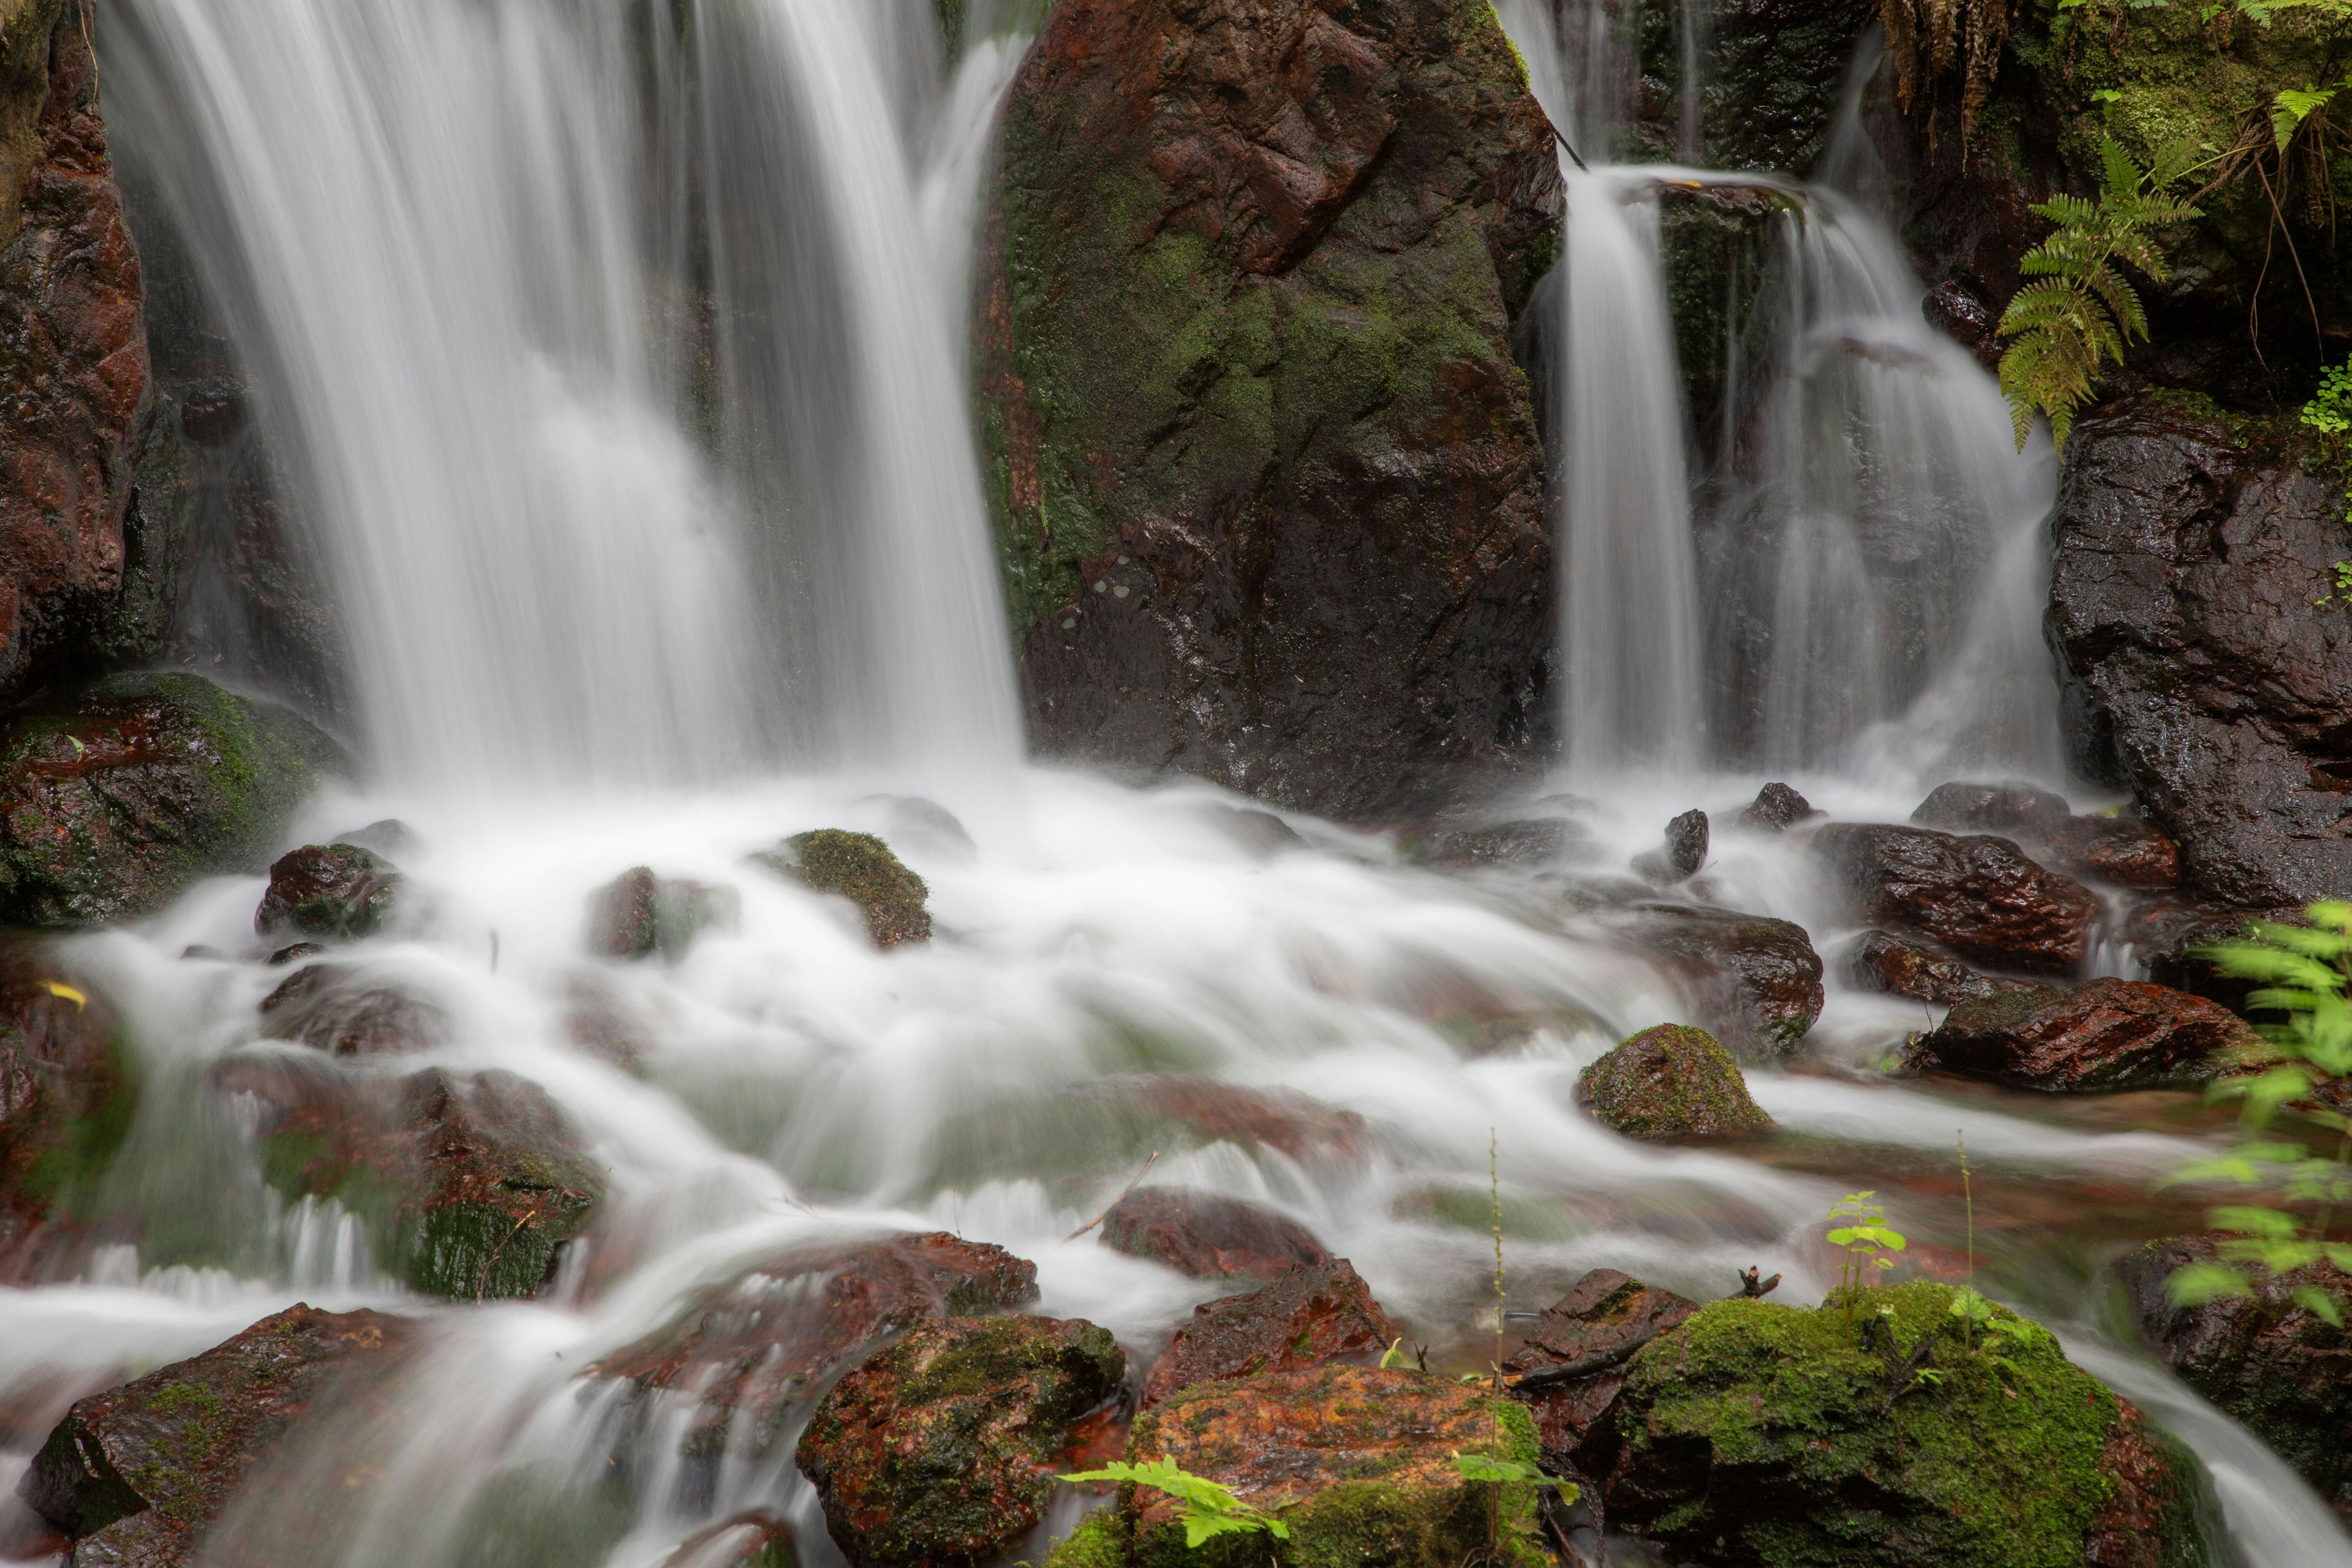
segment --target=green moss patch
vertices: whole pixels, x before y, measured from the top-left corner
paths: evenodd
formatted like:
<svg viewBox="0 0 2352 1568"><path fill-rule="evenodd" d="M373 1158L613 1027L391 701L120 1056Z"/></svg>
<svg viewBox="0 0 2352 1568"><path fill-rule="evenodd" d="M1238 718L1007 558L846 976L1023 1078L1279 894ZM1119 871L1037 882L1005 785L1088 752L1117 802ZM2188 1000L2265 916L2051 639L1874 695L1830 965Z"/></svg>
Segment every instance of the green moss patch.
<svg viewBox="0 0 2352 1568"><path fill-rule="evenodd" d="M1629 1137L1643 1139L1738 1136L1770 1130L1772 1121L1749 1095L1738 1063L1709 1033L1688 1026L1661 1025L1631 1037L1582 1071L1576 1094L1603 1125Z"/></svg>
<svg viewBox="0 0 2352 1568"><path fill-rule="evenodd" d="M872 835L833 829L819 829L789 837L782 850L754 855L753 860L819 891L845 898L859 908L875 944L887 949L912 942L927 942L932 934L926 883L898 858L885 841Z"/></svg>

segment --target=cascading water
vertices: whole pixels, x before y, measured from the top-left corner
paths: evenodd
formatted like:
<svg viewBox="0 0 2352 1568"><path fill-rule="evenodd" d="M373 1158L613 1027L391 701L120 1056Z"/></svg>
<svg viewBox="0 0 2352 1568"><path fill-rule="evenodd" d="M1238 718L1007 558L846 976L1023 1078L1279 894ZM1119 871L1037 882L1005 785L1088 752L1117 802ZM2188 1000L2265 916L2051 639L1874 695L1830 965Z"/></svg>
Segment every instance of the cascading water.
<svg viewBox="0 0 2352 1568"><path fill-rule="evenodd" d="M2106 1334L2082 1262L2110 1240L2092 1194L2176 1169L2202 1142L1846 1073L1919 1023L1915 1008L1833 988L1811 1074L1754 1071L1755 1094L1794 1139L1762 1156L1627 1143L1572 1107L1579 1068L1630 1031L1688 1011L1673 973L1628 952L1590 906L1623 896L1554 868L1440 878L1374 835L1289 816L1282 846L1205 786L1147 791L1013 765L1018 737L955 348L987 122L1022 45L984 22L947 84L929 83L929 5L840 0L707 0L671 8L530 0L123 0L102 39L123 149L162 165L314 516L348 616L380 788L321 801L304 827L318 837L397 810L420 837L402 866L425 901L336 963L440 1011L444 1042L373 1070L512 1071L546 1087L612 1178L595 1235L536 1304L434 1306L390 1281L338 1203L283 1204L263 1182L249 1117L212 1086L224 1063L310 1052L260 1037L257 1005L285 979L251 932L257 879L210 881L153 921L65 943L76 970L119 1004L147 1092L100 1202L124 1227L79 1279L0 1295L0 1394L42 1431L68 1399L207 1347L295 1299L424 1316L428 1342L391 1396L307 1428L216 1529L215 1560L362 1568L499 1568L558 1551L568 1567L653 1568L698 1531L754 1507L793 1519L803 1562L840 1562L783 1438L682 1464L692 1393L635 1407L585 1369L784 1245L846 1230L946 1227L1036 1261L1045 1312L1093 1319L1146 1358L1213 1288L1071 1236L1161 1150L1148 1179L1255 1198L1303 1221L1454 1363L1484 1358L1490 1136L1517 1308L1604 1264L1710 1298L1750 1263L1786 1274L1783 1299L1819 1299L1818 1215L1838 1192L1944 1159L1966 1122L1991 1288L2041 1312L2209 1458L2248 1568L2352 1564L2341 1531L2278 1460ZM1692 897L1800 920L1833 952L1843 922L1789 840L1732 825L1755 780L1702 773L1738 731L1708 713L1702 602L1770 626L1750 685L1841 816L1899 816L1929 754L2006 671L2032 671L2032 529L2047 462L1992 459L1983 375L1906 316L1898 254L1865 212L1788 183L1777 298L1735 384L1737 479L1696 508L1658 248L1663 181L1724 176L1599 163L1571 174L1564 368L1572 763L1591 777L1684 765L1675 801L1717 813L1715 857ZM743 861L782 834L822 825L883 831L929 884L938 940L885 955L837 908ZM636 863L736 892L740 910L677 958L628 964L583 952L582 916L594 889ZM1178 1131L1132 1108L1170 1073L1245 1096L1295 1090L1351 1115L1346 1159ZM1578 17L1576 93L1540 0L1503 0L1545 100L1597 161L1632 93L1604 13ZM1933 537L1951 615L1925 648L1834 623L1912 587L1881 544L1904 527ZM1701 539L1728 521L1781 542L1758 572L1702 599ZM1663 815L1654 783L1592 805L1620 864ZM1958 1205L1923 1187L1901 1199L1914 1236L1959 1245ZM629 1047L620 1062L579 1045L583 997ZM939 795L968 819L967 839L882 788Z"/></svg>

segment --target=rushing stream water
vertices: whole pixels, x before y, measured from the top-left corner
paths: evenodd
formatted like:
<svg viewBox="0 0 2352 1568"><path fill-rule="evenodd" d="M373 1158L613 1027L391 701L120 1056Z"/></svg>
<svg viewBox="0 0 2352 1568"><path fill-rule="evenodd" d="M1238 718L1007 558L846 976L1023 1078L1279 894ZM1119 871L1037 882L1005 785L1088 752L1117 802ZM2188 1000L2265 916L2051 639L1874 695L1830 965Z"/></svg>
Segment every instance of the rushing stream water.
<svg viewBox="0 0 2352 1568"><path fill-rule="evenodd" d="M344 1568L488 1567L468 1509L501 1485L586 1492L608 1461L607 1405L577 1372L783 1240L857 1225L951 1229L1036 1261L1045 1312L1092 1319L1148 1356L1206 1288L1070 1234L1132 1179L1160 1131L1103 1110L1150 1072L1302 1092L1365 1119L1361 1141L1289 1152L1217 1140L1163 1150L1149 1178L1253 1197L1301 1218L1444 1359L1477 1363L1491 1132L1515 1308L1547 1305L1581 1269L1607 1264L1707 1299L1753 1263L1820 1299L1820 1215L1845 1190L1876 1186L1916 1243L1960 1246L1954 1136L1975 1156L1983 1275L2192 1446L2213 1473L2233 1552L2248 1568L2352 1565L2352 1542L2286 1467L2139 1354L2099 1264L2194 1213L2147 1191L2215 1131L2186 1094L2075 1101L1888 1084L1874 1066L1922 1009L1838 983L1843 917L1797 847L1730 825L1766 776L1789 778L1839 817L1900 821L1927 786L1965 772L2056 780L2054 694L2036 627L2050 454L2016 454L1990 378L1919 319L1917 285L1860 185L1610 164L1607 27L1563 52L1536 0L1501 0L1549 108L1596 161L1570 176L1560 360L1569 778L1612 877L1684 807L1715 816L1714 856L1687 896L1799 921L1831 963L1831 1000L1799 1067L1749 1075L1782 1134L1743 1154L1631 1144L1570 1106L1579 1066L1686 1005L1667 977L1612 943L1568 872L1424 870L1389 837L1295 818L1281 847L1206 785L1142 789L1024 764L958 347L987 123L1020 52L975 6L973 44L941 78L926 0L703 0L676 36L603 0L121 0L101 42L121 145L163 172L320 535L352 637L372 786L312 808L313 837L395 816L417 835L402 866L427 899L351 960L446 1012L450 1040L425 1061L508 1068L542 1083L587 1133L614 1185L601 1237L536 1304L436 1308L392 1285L334 1205L286 1208L259 1182L248 1131L202 1086L206 1066L255 1045L257 1002L279 982L251 934L258 879L215 879L145 925L74 939L74 960L123 1005L151 1091L105 1197L173 1245L111 1247L81 1280L0 1296L0 1390L42 1389L48 1406L205 1348L291 1300L425 1313L434 1339L389 1418L328 1426L288 1483L335 1500ZM1748 436L1701 490L1665 301L1658 205L1666 182L1769 188L1778 203L1768 280L1731 396ZM820 825L883 832L931 887L936 941L879 953L827 903L745 868L745 853ZM754 1503L798 1520L804 1562L837 1562L786 1446L705 1486L656 1470L606 1563L650 1568L700 1526ZM677 961L625 965L582 956L591 890L638 863L739 890L740 915ZM637 1071L574 1048L569 1019L585 984L627 1025ZM1761 627L1760 687L1710 689L1711 634ZM248 1559L286 1561L260 1509L221 1526ZM716 309L699 327L680 300L702 264Z"/></svg>

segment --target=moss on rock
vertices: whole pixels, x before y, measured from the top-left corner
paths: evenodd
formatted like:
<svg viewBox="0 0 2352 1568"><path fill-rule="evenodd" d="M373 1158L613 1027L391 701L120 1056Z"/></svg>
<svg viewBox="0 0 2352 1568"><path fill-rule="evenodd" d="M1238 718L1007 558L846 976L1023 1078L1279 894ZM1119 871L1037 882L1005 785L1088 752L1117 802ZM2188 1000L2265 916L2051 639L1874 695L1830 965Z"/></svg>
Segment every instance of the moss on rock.
<svg viewBox="0 0 2352 1568"><path fill-rule="evenodd" d="M885 841L872 835L835 829L820 829L792 836L781 849L752 857L756 861L815 890L845 898L859 908L875 944L886 949L911 942L927 942L932 933L926 883L898 859Z"/></svg>
<svg viewBox="0 0 2352 1568"><path fill-rule="evenodd" d="M1584 1069L1578 1081L1576 1095L1603 1125L1630 1138L1651 1139L1738 1136L1769 1130L1775 1124L1749 1096L1739 1066L1709 1033L1689 1026L1660 1025L1633 1036Z"/></svg>

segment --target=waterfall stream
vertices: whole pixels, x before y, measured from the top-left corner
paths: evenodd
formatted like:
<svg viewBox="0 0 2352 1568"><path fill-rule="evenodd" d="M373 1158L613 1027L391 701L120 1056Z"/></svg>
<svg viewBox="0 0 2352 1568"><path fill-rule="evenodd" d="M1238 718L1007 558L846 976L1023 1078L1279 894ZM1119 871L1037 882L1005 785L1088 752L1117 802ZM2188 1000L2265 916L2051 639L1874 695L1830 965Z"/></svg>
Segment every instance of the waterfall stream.
<svg viewBox="0 0 2352 1568"><path fill-rule="evenodd" d="M861 1228L949 1229L1035 1261L1046 1314L1094 1320L1144 1360L1213 1288L1072 1235L1159 1152L1149 1179L1254 1198L1302 1220L1452 1369L1475 1365L1490 1294L1489 1136L1516 1309L1545 1306L1586 1268L1615 1267L1706 1300L1759 1264L1805 1302L1828 1286L1819 1216L1844 1190L1888 1186L1915 1237L1957 1247L1962 1211L1941 1183L1958 1126L1977 1159L1987 1288L2050 1321L2204 1458L2246 1568L2352 1566L2352 1541L2284 1464L2131 1349L2090 1260L2125 1238L2095 1194L2145 1184L2210 1147L2206 1126L2123 1130L2061 1097L1953 1094L1864 1071L1919 1020L1917 1005L1847 988L1837 958L1853 930L1800 847L1735 821L1769 769L1841 816L1900 821L1927 785L1969 773L2056 778L2054 694L2037 627L2050 452L2016 453L1990 377L1923 321L1902 250L1856 184L1607 161L1632 98L1601 6L1563 50L1548 0L1497 0L1545 103L1592 164L1570 164L1557 408L1569 775L1608 877L1689 805L1715 814L1714 858L1688 896L1800 921L1832 963L1810 1067L1750 1073L1757 1098L1796 1138L1769 1157L1627 1142L1573 1106L1578 1072L1633 1030L1692 1011L1671 970L1628 952L1570 876L1430 871L1395 837L1288 816L1276 848L1237 795L1025 765L960 348L988 127L1026 40L985 26L940 70L929 0L116 0L100 40L119 144L162 173L310 517L352 639L370 785L314 805L311 839L394 816L416 835L401 866L425 897L397 929L338 960L446 1014L446 1042L400 1065L509 1070L545 1086L613 1176L606 1217L531 1304L436 1306L393 1282L337 1205L279 1203L262 1181L251 1126L209 1085L224 1060L299 1048L259 1038L256 1007L283 979L251 928L260 879L215 879L142 925L71 939L73 958L119 1000L147 1091L105 1201L135 1224L78 1279L0 1295L0 1390L45 1409L200 1351L294 1300L423 1314L429 1345L390 1404L317 1426L258 1496L327 1500L336 1568L499 1568L488 1520L592 1516L625 1458L627 1501L569 1567L655 1568L699 1529L755 1506L793 1520L803 1563L840 1563L787 1442L698 1471L675 1460L690 1400L644 1419L583 1369L787 1242ZM1697 458L1668 306L1662 203L1733 187L1766 196L1759 300L1727 376L1721 472ZM842 906L745 865L746 854L819 826L881 832L929 885L938 941L880 953ZM1361 1144L1335 1158L1206 1136L1161 1147L1160 1124L1106 1114L1167 1073L1262 1096L1294 1091L1362 1119ZM735 892L740 908L677 958L623 965L582 950L593 890L637 864ZM254 1503L220 1525L221 1561L294 1563L298 1510ZM583 996L630 1041L625 1061L578 1046Z"/></svg>

